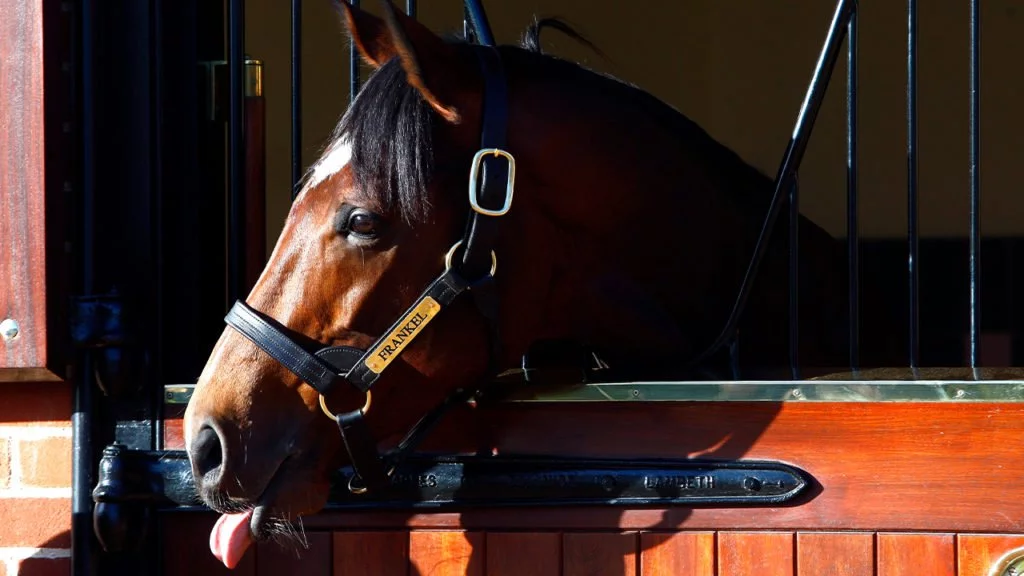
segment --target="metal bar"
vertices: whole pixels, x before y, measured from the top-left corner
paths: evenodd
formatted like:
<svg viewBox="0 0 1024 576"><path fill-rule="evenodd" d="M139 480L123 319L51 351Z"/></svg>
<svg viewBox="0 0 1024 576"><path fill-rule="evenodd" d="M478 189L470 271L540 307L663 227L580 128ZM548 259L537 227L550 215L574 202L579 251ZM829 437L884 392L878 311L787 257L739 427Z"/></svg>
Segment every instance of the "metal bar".
<svg viewBox="0 0 1024 576"><path fill-rule="evenodd" d="M799 186L798 177L794 176L793 183L789 191L789 357L791 376L794 380L800 380L799 347Z"/></svg>
<svg viewBox="0 0 1024 576"><path fill-rule="evenodd" d="M244 0L229 0L228 11L229 128L229 200L228 221L229 239L227 304L243 297L244 282L245 276L246 223L245 190L245 165L243 97L244 73Z"/></svg>
<svg viewBox="0 0 1024 576"><path fill-rule="evenodd" d="M687 367L692 370L714 353L731 338L750 293L757 273L782 204L783 192L791 186L804 154L819 110L845 35L845 31L856 4L856 0L838 0L830 27L797 119L792 136L785 151L775 180L773 196L755 248L730 315L723 329L714 342L693 360Z"/></svg>
<svg viewBox="0 0 1024 576"><path fill-rule="evenodd" d="M360 89L359 60L358 50L354 42L350 42L349 58L350 80L350 96L349 103L351 104L355 99ZM348 0L352 6L358 8L360 3L359 0Z"/></svg>
<svg viewBox="0 0 1024 576"><path fill-rule="evenodd" d="M918 129L917 104L917 35L918 19L917 0L908 0L907 59L907 130L908 204L908 267L909 283L908 354L910 367L916 369L919 364L919 286L918 173L917 142Z"/></svg>
<svg viewBox="0 0 1024 576"><path fill-rule="evenodd" d="M76 365L81 368L74 377L74 403L71 417L72 433L72 501L71 550L72 574L86 576L96 573L95 537L93 533L91 492L95 482L95 462L93 450L93 416L95 409L93 378L92 353L88 351L77 351ZM81 125L80 184L81 188L80 271L80 294L94 294L95 239L94 234L95 200L95 68L96 0L87 0L78 4L76 35L71 44L78 49L79 74L78 78L80 99L77 112Z"/></svg>
<svg viewBox="0 0 1024 576"><path fill-rule="evenodd" d="M416 0L406 0L406 12L409 16L413 18L417 18L417 4Z"/></svg>
<svg viewBox="0 0 1024 576"><path fill-rule="evenodd" d="M301 50L302 0L291 0L291 171L292 199L294 200L298 192L298 183L302 175L302 104L301 97L302 65Z"/></svg>
<svg viewBox="0 0 1024 576"><path fill-rule="evenodd" d="M859 226L857 133L857 92L858 76L857 13L856 8L850 18L847 31L848 52L847 57L847 113L846 117L847 143L847 239L848 247L849 349L850 370L857 371L859 367L859 345L860 333Z"/></svg>
<svg viewBox="0 0 1024 576"><path fill-rule="evenodd" d="M980 357L981 303L980 250L981 246L980 223L980 173L979 169L980 149L979 119L980 115L980 23L979 0L970 0L970 143L970 222L969 226L970 242L969 267L970 312L969 363L971 368L978 368Z"/></svg>
<svg viewBox="0 0 1024 576"><path fill-rule="evenodd" d="M478 43L482 45L491 46L495 45L494 37L481 0L465 0L465 6L468 19L472 25L474 35Z"/></svg>

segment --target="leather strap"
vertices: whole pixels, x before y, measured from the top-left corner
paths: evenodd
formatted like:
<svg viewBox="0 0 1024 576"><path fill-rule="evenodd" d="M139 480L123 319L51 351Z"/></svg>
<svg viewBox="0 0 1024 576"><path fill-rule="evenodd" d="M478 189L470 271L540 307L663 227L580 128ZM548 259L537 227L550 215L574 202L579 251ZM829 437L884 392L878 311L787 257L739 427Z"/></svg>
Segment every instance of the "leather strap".
<svg viewBox="0 0 1024 576"><path fill-rule="evenodd" d="M319 392L325 396L343 378L327 364L297 344L261 314L241 301L237 301L225 317L225 322L237 330L265 352Z"/></svg>
<svg viewBox="0 0 1024 576"><path fill-rule="evenodd" d="M508 117L508 94L503 66L497 49L490 46L479 46L474 48L483 75L484 87L482 106L480 148L505 148ZM464 236L462 264L459 270L464 277L472 281L484 278L490 266L491 252L496 244L500 218L471 211ZM484 208L494 210L499 208L504 204L509 165L505 159L488 155L482 159L481 181L478 194L478 203Z"/></svg>
<svg viewBox="0 0 1024 576"><path fill-rule="evenodd" d="M385 484L388 476L384 463L377 449L376 443L366 423L362 409L336 415L336 421L345 447L354 471L368 489L376 489Z"/></svg>

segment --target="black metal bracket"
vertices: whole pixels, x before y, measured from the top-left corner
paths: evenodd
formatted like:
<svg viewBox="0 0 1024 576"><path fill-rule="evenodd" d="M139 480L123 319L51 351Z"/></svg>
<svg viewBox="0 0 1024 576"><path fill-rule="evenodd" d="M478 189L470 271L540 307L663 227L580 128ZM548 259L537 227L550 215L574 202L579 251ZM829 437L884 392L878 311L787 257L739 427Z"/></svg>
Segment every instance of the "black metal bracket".
<svg viewBox="0 0 1024 576"><path fill-rule="evenodd" d="M803 471L787 464L765 461L727 461L589 459L524 456L443 456L415 455L402 462L391 477L391 483L381 491L356 494L347 489L353 471L348 467L338 470L328 502L329 510L441 510L465 508L554 507L574 506L629 507L776 506L793 501L811 485L811 478ZM93 497L95 503L93 521L97 537L107 551L134 549L144 541L148 518L156 508L201 508L185 451L134 451L116 443L105 448Z"/></svg>
<svg viewBox="0 0 1024 576"><path fill-rule="evenodd" d="M140 365L139 350L134 348L126 326L123 297L115 291L108 294L79 296L73 299L71 308L70 329L71 342L77 348L92 352L94 356L94 368L97 386L108 396L123 397L138 391L142 381L138 376Z"/></svg>

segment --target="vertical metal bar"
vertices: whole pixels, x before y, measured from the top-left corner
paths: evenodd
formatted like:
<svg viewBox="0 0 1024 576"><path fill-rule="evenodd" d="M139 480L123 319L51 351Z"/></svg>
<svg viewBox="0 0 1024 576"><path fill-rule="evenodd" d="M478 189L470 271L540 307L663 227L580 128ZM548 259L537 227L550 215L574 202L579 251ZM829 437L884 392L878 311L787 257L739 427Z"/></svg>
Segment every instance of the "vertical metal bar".
<svg viewBox="0 0 1024 576"><path fill-rule="evenodd" d="M229 195L228 226L229 234L227 306L236 300L243 298L245 261L245 173L243 94L244 70L244 0L229 0L228 11L229 128L228 146L229 150Z"/></svg>
<svg viewBox="0 0 1024 576"><path fill-rule="evenodd" d="M970 0L970 144L969 166L970 172L970 220L969 229L970 239L969 270L970 310L969 361L972 369L976 369L979 365L980 348L981 308L980 292L981 288L980 265L980 249L981 245L980 226L980 174L979 170L980 152L979 118L980 114L980 25L979 0Z"/></svg>
<svg viewBox="0 0 1024 576"><path fill-rule="evenodd" d="M406 12L409 16L413 18L417 18L417 4L416 0L406 0Z"/></svg>
<svg viewBox="0 0 1024 576"><path fill-rule="evenodd" d="M96 573L95 538L93 526L91 493L95 485L94 423L95 403L93 379L92 351L77 351L76 363L80 368L74 378L74 404L71 418L72 430L72 515L71 538L72 574L88 576ZM78 49L77 62L79 66L78 89L80 96L78 115L81 125L80 184L81 188L80 271L79 289L83 295L93 294L95 289L94 267L95 263L94 219L95 215L95 68L96 0L86 0L78 4L77 22L74 28L77 34L71 45Z"/></svg>
<svg viewBox="0 0 1024 576"><path fill-rule="evenodd" d="M301 93L302 71L301 44L302 10L302 0L291 0L291 173L292 195L293 201L298 192L298 184L302 174L302 108Z"/></svg>
<svg viewBox="0 0 1024 576"><path fill-rule="evenodd" d="M490 46L495 44L494 38L481 0L465 0L465 6L468 19L472 25L474 35L479 44Z"/></svg>
<svg viewBox="0 0 1024 576"><path fill-rule="evenodd" d="M349 63L350 73L350 96L349 103L351 104L355 99L360 89L359 58L358 49L353 41L350 45ZM351 5L358 8L360 3L359 0L348 0Z"/></svg>
<svg viewBox="0 0 1024 576"><path fill-rule="evenodd" d="M919 363L919 261L918 242L919 238L918 221L918 169L917 146L918 123L917 112L917 33L918 19L917 0L908 0L907 59L907 131L908 201L908 261L909 291L908 348L909 364L916 376Z"/></svg>
<svg viewBox="0 0 1024 576"><path fill-rule="evenodd" d="M476 43L476 38L473 32L468 6L464 4L463 11L463 39L468 43Z"/></svg>
<svg viewBox="0 0 1024 576"><path fill-rule="evenodd" d="M859 206L858 202L857 107L858 61L857 32L857 9L855 8L848 23L847 38L848 45L847 62L847 117L847 236L848 246L849 350L850 370L855 371L859 370L860 304L859 257Z"/></svg>
<svg viewBox="0 0 1024 576"><path fill-rule="evenodd" d="M793 380L800 380L799 347L799 209L799 190L798 175L795 174L789 193L789 356L791 376Z"/></svg>

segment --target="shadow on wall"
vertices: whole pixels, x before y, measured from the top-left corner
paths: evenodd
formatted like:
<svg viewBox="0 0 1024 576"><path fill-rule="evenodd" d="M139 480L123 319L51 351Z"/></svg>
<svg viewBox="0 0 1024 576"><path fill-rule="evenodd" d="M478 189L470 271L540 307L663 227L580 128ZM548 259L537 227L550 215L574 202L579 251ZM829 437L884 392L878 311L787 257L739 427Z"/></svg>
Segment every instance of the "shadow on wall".
<svg viewBox="0 0 1024 576"><path fill-rule="evenodd" d="M54 537L39 545L36 551L24 558L11 560L7 567L7 576L45 576L70 575L72 571L69 544L71 536L69 530Z"/></svg>

